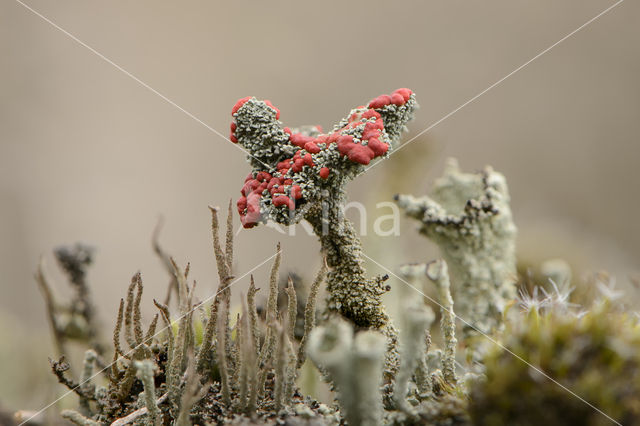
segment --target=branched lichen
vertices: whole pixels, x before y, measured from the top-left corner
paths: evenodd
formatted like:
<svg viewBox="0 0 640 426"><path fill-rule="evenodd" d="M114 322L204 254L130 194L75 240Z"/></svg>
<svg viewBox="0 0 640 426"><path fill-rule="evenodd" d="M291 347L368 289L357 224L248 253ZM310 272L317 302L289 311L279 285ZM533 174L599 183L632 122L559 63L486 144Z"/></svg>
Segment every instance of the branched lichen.
<svg viewBox="0 0 640 426"><path fill-rule="evenodd" d="M387 327L388 318L380 302L380 297L386 290L381 277L370 279L365 276L360 240L350 222L344 217L343 210L346 199L344 188L346 183L364 170L364 166L376 157L386 157L389 150L397 142L406 123L410 120L417 105L415 97L409 89L399 89L391 95L382 95L364 106L354 109L327 134L320 134L319 127L312 127L297 133L283 126L278 120L280 113L269 101L260 101L254 98L243 98L233 107L232 141L239 143L248 151L253 170L247 178L237 205L244 227L250 227L268 219L287 225L296 223L303 219L309 221L320 240L330 268L327 280L329 310L338 312L359 326L379 328Z"/></svg>
<svg viewBox="0 0 640 426"><path fill-rule="evenodd" d="M396 200L409 216L421 222L420 232L436 242L449 266L452 284L452 290L459 316L480 332L487 333L500 326L503 312L507 303L515 298L516 269L515 264L515 244L516 228L512 220L507 187L505 177L487 166L482 172L471 174L460 172L456 160L450 160L443 176L435 182L431 195L418 198L408 195L397 195Z"/></svg>

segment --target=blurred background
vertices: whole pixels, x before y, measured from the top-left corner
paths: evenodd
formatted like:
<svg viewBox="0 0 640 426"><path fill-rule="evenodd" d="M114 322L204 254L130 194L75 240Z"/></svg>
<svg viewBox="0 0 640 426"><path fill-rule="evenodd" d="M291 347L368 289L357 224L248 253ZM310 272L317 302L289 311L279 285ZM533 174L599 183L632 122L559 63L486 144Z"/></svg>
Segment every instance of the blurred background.
<svg viewBox="0 0 640 426"><path fill-rule="evenodd" d="M98 248L89 279L102 320L110 333L119 302L133 273L142 270L148 319L153 311L150 298L163 296L169 279L151 248L151 235L161 215L165 222L159 241L182 264L189 262L202 299L218 287L211 247L209 205L226 206L230 198L236 199L249 168L240 150L13 0L0 1L0 407L37 409L62 392L49 375L47 357L54 354L42 299L32 275L42 254L59 299L70 292L50 252L55 247L82 241ZM231 108L237 99L249 95L273 101L286 125L319 124L329 128L352 108L399 87L413 88L421 105L405 141L422 131L613 4L609 0L511 1L314 2L307 4L289 2L121 1L99 2L29 0L28 5L219 132L228 135ZM438 255L433 245L415 232L416 224L402 218L400 236L373 236L373 220L391 210L374 207L399 192L423 194L442 170L446 157L457 157L464 170L475 171L489 164L508 177L514 216L519 229L518 252L521 264L534 265L551 258L567 259L576 275L608 270L637 306L637 295L629 282L640 272L640 178L638 174L640 121L640 25L640 3L628 1L623 3L442 122L350 185L348 198L368 205L367 236L363 238L366 253L390 269L406 262L424 262ZM235 275L245 274L273 253L277 241L283 242L283 272L296 272L308 280L320 265L319 243L303 231L292 237L263 226L237 234ZM265 288L269 263L254 270L259 287ZM237 296L249 285L247 277L233 290Z"/></svg>

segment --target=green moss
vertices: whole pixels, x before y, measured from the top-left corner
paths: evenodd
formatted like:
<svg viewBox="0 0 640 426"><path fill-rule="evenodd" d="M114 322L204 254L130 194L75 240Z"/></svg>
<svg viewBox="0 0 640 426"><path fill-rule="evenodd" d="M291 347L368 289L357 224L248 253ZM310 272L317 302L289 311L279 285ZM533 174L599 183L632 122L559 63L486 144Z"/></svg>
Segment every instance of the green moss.
<svg viewBox="0 0 640 426"><path fill-rule="evenodd" d="M496 347L485 359L486 379L473 386L471 413L477 425L597 425L607 425L612 423L607 416L624 425L638 424L640 420L640 329L637 320L625 313L611 310L608 303L602 302L582 316L554 311L539 313L536 309L512 319L503 335L503 343L508 351ZM526 363L531 364L561 384L563 388Z"/></svg>

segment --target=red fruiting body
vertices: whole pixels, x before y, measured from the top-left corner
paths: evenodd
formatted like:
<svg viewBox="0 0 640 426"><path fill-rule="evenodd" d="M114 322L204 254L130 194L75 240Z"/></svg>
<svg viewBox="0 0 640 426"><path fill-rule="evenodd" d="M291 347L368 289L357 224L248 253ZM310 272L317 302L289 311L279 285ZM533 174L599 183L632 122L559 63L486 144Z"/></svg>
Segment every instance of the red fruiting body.
<svg viewBox="0 0 640 426"><path fill-rule="evenodd" d="M296 185L292 185L291 190L291 195L295 200L302 198L302 190L300 186Z"/></svg>
<svg viewBox="0 0 640 426"><path fill-rule="evenodd" d="M273 196L276 194L284 194L284 188L281 186L273 186L269 191L272 196Z"/></svg>
<svg viewBox="0 0 640 426"><path fill-rule="evenodd" d="M251 96L248 96L237 101L235 105L233 106L232 111L232 117L249 99L251 99Z"/></svg>
<svg viewBox="0 0 640 426"><path fill-rule="evenodd" d="M375 128L375 124L373 123L367 123L362 134L362 140L367 140L373 137L379 137L380 133L379 129Z"/></svg>
<svg viewBox="0 0 640 426"><path fill-rule="evenodd" d="M247 206L247 200L245 196L241 196L238 200L237 203L237 207L238 211L241 215L245 213L244 212Z"/></svg>
<svg viewBox="0 0 640 426"><path fill-rule="evenodd" d="M353 136L349 135L341 135L343 136L339 136L337 141L338 149L341 155L347 155L347 154L352 148L355 144L353 142Z"/></svg>
<svg viewBox="0 0 640 426"><path fill-rule="evenodd" d="M262 171L257 173L256 178L259 182L262 182L271 179L271 175L267 172Z"/></svg>
<svg viewBox="0 0 640 426"><path fill-rule="evenodd" d="M305 144L309 142L313 142L314 140L315 139L309 136L306 136L300 133L296 133L291 135L290 138L291 143L301 148L304 148Z"/></svg>
<svg viewBox="0 0 640 426"><path fill-rule="evenodd" d="M394 92L391 96L391 101L394 105L399 106L403 105L405 102L405 101L402 95Z"/></svg>
<svg viewBox="0 0 640 426"><path fill-rule="evenodd" d="M330 169L326 167L322 167L319 172L319 174L322 179L326 179L329 177L330 173Z"/></svg>
<svg viewBox="0 0 640 426"><path fill-rule="evenodd" d="M299 158L295 160L293 165L291 168L291 170L295 173L297 173L301 171L304 165L304 160Z"/></svg>
<svg viewBox="0 0 640 426"><path fill-rule="evenodd" d="M278 195L273 197L273 201L272 202L274 206L278 207L283 205L287 205L290 210L296 209L295 208L295 202L285 195Z"/></svg>
<svg viewBox="0 0 640 426"><path fill-rule="evenodd" d="M396 93L401 95L405 101L405 102L409 100L413 92L410 89L406 88L402 88L398 89L393 92L394 94Z"/></svg>
<svg viewBox="0 0 640 426"><path fill-rule="evenodd" d="M316 144L325 143L326 143L329 137L329 135L323 134L316 137L315 142Z"/></svg>
<svg viewBox="0 0 640 426"><path fill-rule="evenodd" d="M368 165L371 160L375 155L373 151L368 147L358 144L353 144L353 148L349 150L348 154L348 158L352 161L357 162L364 165Z"/></svg>
<svg viewBox="0 0 640 426"><path fill-rule="evenodd" d="M311 167L315 166L314 165L311 153L308 153L304 155L304 162L307 166Z"/></svg>
<svg viewBox="0 0 640 426"><path fill-rule="evenodd" d="M373 108L376 109L381 108L391 103L391 97L388 95L380 95L372 100L369 104L369 108Z"/></svg>
<svg viewBox="0 0 640 426"><path fill-rule="evenodd" d="M236 123L235 122L231 122L230 131L230 135L229 139L234 143L237 143L238 141L234 134L237 127Z"/></svg>
<svg viewBox="0 0 640 426"><path fill-rule="evenodd" d="M241 190L241 194L245 196L247 196L251 193L256 189L258 185L256 180L252 179L251 179L244 184L242 189Z"/></svg>
<svg viewBox="0 0 640 426"><path fill-rule="evenodd" d="M256 225L260 217L260 195L255 193L251 193L246 199L246 213L242 214L241 212L241 221L244 228L250 228Z"/></svg>
<svg viewBox="0 0 640 426"><path fill-rule="evenodd" d="M375 119L381 118L381 115L376 111L372 109L369 109L362 114L362 117L368 119L373 118L377 118Z"/></svg>
<svg viewBox="0 0 640 426"><path fill-rule="evenodd" d="M368 144L367 146L372 150L376 157L379 156L384 155L388 150L388 145L382 142L377 138L372 138L368 140Z"/></svg>
<svg viewBox="0 0 640 426"><path fill-rule="evenodd" d="M390 95L382 95L375 98L368 104L368 108L378 109L390 104L395 104L393 105L399 106L403 105L411 98L412 92L410 89L402 88L396 90Z"/></svg>
<svg viewBox="0 0 640 426"><path fill-rule="evenodd" d="M320 147L315 143L317 142L308 142L304 145L304 149L308 152L314 154L316 154L320 152L321 151Z"/></svg>

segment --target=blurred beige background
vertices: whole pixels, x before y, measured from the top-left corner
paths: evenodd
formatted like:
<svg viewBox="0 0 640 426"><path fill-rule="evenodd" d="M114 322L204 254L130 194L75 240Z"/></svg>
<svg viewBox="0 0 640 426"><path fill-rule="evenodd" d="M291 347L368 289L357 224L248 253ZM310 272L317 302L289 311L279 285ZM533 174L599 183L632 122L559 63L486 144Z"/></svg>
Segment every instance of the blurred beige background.
<svg viewBox="0 0 640 426"><path fill-rule="evenodd" d="M150 248L150 236L160 214L166 219L161 243L182 263L189 261L203 299L217 286L211 252L208 204L225 206L230 197L236 199L248 168L240 151L13 0L0 1L0 371L0 404L14 408L36 408L58 391L31 386L48 367L46 357L52 353L41 297L32 277L39 256L44 253L59 295L68 290L50 254L55 246L83 241L99 248L90 277L103 320L110 325L132 273L142 270L148 301L163 294L168 279ZM297 2L29 1L32 7L226 136L230 121L230 109L238 98L250 95L269 99L282 110L281 120L289 125L320 124L328 128L354 106L399 87L413 88L421 105L407 139L435 122L614 3L606 0L530 1ZM519 233L520 258L533 263L556 256L568 259L578 272L605 269L616 275L623 288L638 270L640 247L640 178L638 174L640 121L640 34L638 2L626 1L446 120L350 186L349 198L371 205L368 228L371 233L376 203L390 200L395 191L424 193L448 156L458 157L464 170L476 170L489 163L508 177ZM309 276L319 264L317 241L303 232L292 238L262 227L238 234L236 273L242 275L273 253L276 241L283 241L284 268ZM427 260L438 254L428 241L414 234L415 224L403 219L401 237L364 238L366 252L390 268L401 262ZM268 264L255 271L259 283L268 273Z"/></svg>

